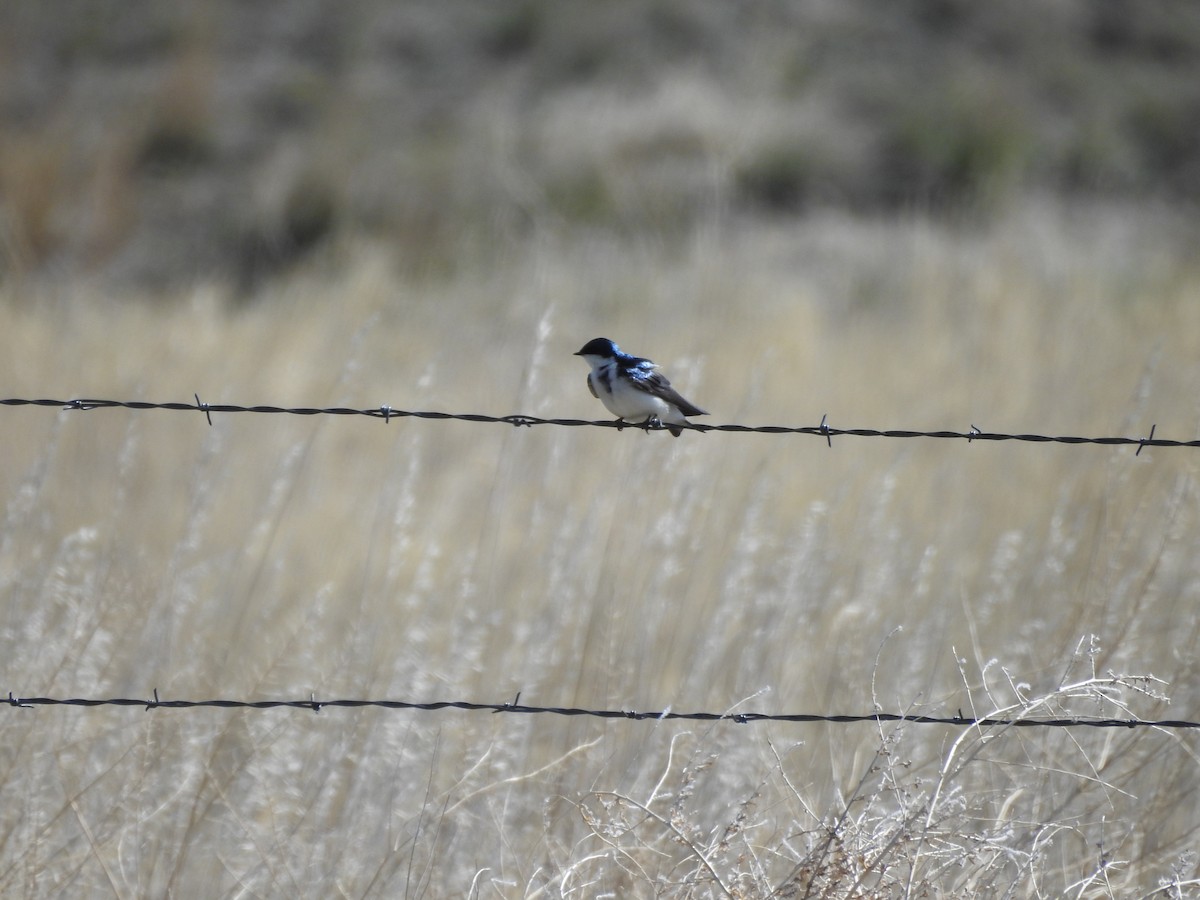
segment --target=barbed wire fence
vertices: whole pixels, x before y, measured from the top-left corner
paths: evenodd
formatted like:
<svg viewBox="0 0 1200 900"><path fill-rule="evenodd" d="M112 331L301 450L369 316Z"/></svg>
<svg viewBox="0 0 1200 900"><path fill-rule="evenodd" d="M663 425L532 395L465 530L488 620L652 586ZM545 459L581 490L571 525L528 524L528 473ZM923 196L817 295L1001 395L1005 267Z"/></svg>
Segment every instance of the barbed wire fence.
<svg viewBox="0 0 1200 900"><path fill-rule="evenodd" d="M30 406L55 408L66 411L90 411L100 409L161 410L203 413L211 426L213 413L278 414L304 416L364 416L389 422L394 419L453 420L484 424L505 424L516 427L550 426L631 429L647 431L666 430L666 425L652 419L642 423L630 423L617 420L594 420L570 418L543 418L524 414L496 415L396 409L387 405L371 408L325 407L284 407L265 405L208 404L195 395L195 403L131 401L85 398L68 400L9 398L0 400L0 406ZM833 437L857 437L949 439L998 442L1007 441L1077 445L1137 446L1136 456L1146 447L1200 447L1200 439L1177 440L1154 437L1157 426L1153 424L1147 437L1094 437L992 432L985 431L972 424L967 431L848 428L831 427L826 414L817 426L795 426L687 423L670 426L703 433L712 432L770 434L799 434L823 437L831 447Z"/></svg>
<svg viewBox="0 0 1200 900"><path fill-rule="evenodd" d="M961 711L952 716L878 712L863 714L787 714L712 712L645 711L539 706L520 704L520 693L509 703L484 703L465 701L444 701L422 702L375 699L318 699L312 693L308 699L290 700L277 699L252 701L231 699L177 700L161 699L155 689L152 698L76 698L16 697L10 691L5 702L9 707L27 709L42 706L97 707L142 707L145 711L207 708L261 710L285 708L307 710L316 713L328 708L374 708L423 711L457 710L498 714L539 715L644 721L701 721L749 724L766 722L851 724L860 723L904 723L958 727L1117 728L1200 729L1200 722L1178 719L1147 720L1133 718L964 716Z"/></svg>
<svg viewBox="0 0 1200 900"><path fill-rule="evenodd" d="M953 716L878 712L863 714L775 714L767 713L648 711L521 705L519 692L512 702L485 703L462 700L424 702L376 699L329 699L263 700L213 699L207 700L161 699L156 689L151 698L69 698L8 696L0 702L11 708L28 709L39 707L142 707L145 711L207 708L261 710L288 708L318 712L327 708L379 708L393 710L435 711L452 710L506 714L665 721L678 720L750 724L764 722L853 724L858 723L904 723L958 727L1121 728L1200 729L1200 722L1191 720L1084 717L1030 717L964 716L960 710ZM14 398L0 399L0 406L30 406L82 412L119 408L139 411L158 410L202 413L210 426L213 414L238 413L308 416L361 416L390 422L394 419L451 420L482 424L504 424L516 427L550 426L630 429L647 431L666 430L656 419L642 423L568 418L543 418L524 414L496 415L396 409L386 405L374 408L253 406L204 403L196 393L193 402L157 402L83 398L67 400ZM990 432L971 425L968 431L848 428L835 428L824 415L818 426L793 426L690 423L672 426L700 432L809 435L824 438L831 448L833 437L918 438L1000 442L1007 441L1077 445L1137 446L1136 456L1146 447L1200 447L1200 441L1155 438L1156 424L1146 437L1105 436L1096 437Z"/></svg>

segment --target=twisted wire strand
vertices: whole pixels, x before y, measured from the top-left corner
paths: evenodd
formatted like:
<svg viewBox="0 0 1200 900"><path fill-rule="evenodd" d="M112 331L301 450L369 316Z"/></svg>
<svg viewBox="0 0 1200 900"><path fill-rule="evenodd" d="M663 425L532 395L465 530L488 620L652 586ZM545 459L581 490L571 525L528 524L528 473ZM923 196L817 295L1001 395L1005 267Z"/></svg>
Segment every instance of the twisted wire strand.
<svg viewBox="0 0 1200 900"><path fill-rule="evenodd" d="M767 722L853 724L858 723L904 723L960 727L1122 728L1199 729L1200 722L1178 719L1143 720L1094 717L973 717L961 715L941 716L879 712L864 714L780 714L760 713L648 711L541 706L519 704L520 694L513 702L485 703L460 700L424 702L376 699L339 699L319 700L313 694L307 699L286 700L274 699L253 701L230 699L189 700L160 699L156 689L151 698L76 698L18 697L9 692L6 703L11 708L32 708L42 706L96 707L140 707L145 710L214 708L263 710L283 708L301 709L316 712L326 708L379 708L393 710L439 711L447 710L484 711L499 714L550 715L568 717L592 717L604 719L647 720L727 721L736 724Z"/></svg>
<svg viewBox="0 0 1200 900"><path fill-rule="evenodd" d="M571 418L544 418L522 414L498 415L395 409L387 405L375 408L254 406L203 403L197 395L194 403L130 401L89 398L67 400L10 398L0 400L0 406L24 406L47 407L70 411L88 411L100 409L162 410L204 413L210 423L212 413L279 414L305 416L362 416L385 420L409 418L432 420L452 420L476 423L505 424L517 427L547 426L616 428L648 431L663 430L664 426L653 421L635 424L612 420L594 420ZM1156 426L1152 426L1148 437L1046 435L1030 433L1007 433L983 431L972 425L968 431L852 428L845 429L829 426L825 416L818 426L797 426L687 423L671 426L699 432L774 434L800 434L821 437L831 444L833 437L925 438L999 442L1004 441L1121 446L1136 446L1139 454L1144 447L1200 447L1200 440L1174 440L1154 437Z"/></svg>

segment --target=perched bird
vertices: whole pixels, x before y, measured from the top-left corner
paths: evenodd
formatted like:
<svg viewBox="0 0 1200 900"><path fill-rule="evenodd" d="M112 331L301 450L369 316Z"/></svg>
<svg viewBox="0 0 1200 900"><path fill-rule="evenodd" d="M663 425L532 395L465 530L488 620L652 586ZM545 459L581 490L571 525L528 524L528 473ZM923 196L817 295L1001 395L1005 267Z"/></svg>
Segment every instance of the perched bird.
<svg viewBox="0 0 1200 900"><path fill-rule="evenodd" d="M606 338L597 338L590 341L574 355L581 356L592 368L586 380L591 393L622 421L664 424L676 438L683 432L678 426L688 424L686 416L705 415L706 411L689 402L679 394L651 360L623 353L616 343Z"/></svg>

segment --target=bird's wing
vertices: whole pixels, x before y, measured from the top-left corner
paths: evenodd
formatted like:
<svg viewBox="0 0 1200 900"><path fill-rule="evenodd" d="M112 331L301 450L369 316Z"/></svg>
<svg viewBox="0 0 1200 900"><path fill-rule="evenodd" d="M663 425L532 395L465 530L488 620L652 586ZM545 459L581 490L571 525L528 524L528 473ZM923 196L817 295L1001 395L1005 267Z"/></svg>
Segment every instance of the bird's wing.
<svg viewBox="0 0 1200 900"><path fill-rule="evenodd" d="M598 394L594 386L593 381L592 375L590 372L587 377L587 385L589 390L595 398L599 399Z"/></svg>
<svg viewBox="0 0 1200 900"><path fill-rule="evenodd" d="M630 371L630 383L638 389L657 397L674 406L685 416L704 415L708 413L688 401L673 388L666 376L657 371L657 367L650 362L649 366L639 366L635 369Z"/></svg>

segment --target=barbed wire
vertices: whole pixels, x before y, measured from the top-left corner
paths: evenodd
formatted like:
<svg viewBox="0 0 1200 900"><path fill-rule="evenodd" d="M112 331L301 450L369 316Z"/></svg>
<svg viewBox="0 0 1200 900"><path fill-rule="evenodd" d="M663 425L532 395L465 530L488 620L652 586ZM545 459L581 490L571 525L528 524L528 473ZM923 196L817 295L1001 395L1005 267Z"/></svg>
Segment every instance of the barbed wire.
<svg viewBox="0 0 1200 900"><path fill-rule="evenodd" d="M195 700L163 700L155 688L151 699L123 698L92 699L84 698L16 697L9 691L6 703L11 708L33 708L39 706L97 707L102 706L141 707L145 710L214 708L259 710L290 708L318 712L326 708L380 708L394 710L440 711L444 710L483 711L498 714L543 714L567 717L592 717L604 719L647 720L727 721L736 724L765 722L849 724L858 723L905 723L962 727L1051 727L1200 729L1200 722L1174 719L1153 720L1086 717L1024 717L964 716L960 710L953 716L877 712L865 714L789 714L714 712L643 711L521 705L519 692L513 702L485 703L466 701L442 701L424 702L370 699L339 699L319 700L312 693L307 700L264 700L254 701L227 699Z"/></svg>
<svg viewBox="0 0 1200 900"><path fill-rule="evenodd" d="M616 420L593 420L569 418L544 418L521 414L500 416L472 413L455 413L398 409L385 405L377 408L248 406L232 404L211 404L203 402L195 394L195 403L127 401L88 398L71 400L14 398L0 399L0 406L26 406L49 407L69 411L84 411L113 408L202 412L211 426L213 413L243 413L300 415L362 416L385 420L409 418L503 424L519 427L539 426L594 427L651 431L664 430L666 426L654 419L641 423L629 423ZM1093 437L991 432L984 431L972 424L967 432L855 428L843 429L830 426L825 415L818 426L793 426L689 423L670 426L700 432L779 434L801 434L822 437L832 446L832 438L841 436L896 438L958 439L969 441L1015 441L1022 442L1137 446L1137 455L1146 447L1200 447L1200 440L1178 440L1155 438L1156 425L1152 425L1148 437Z"/></svg>

